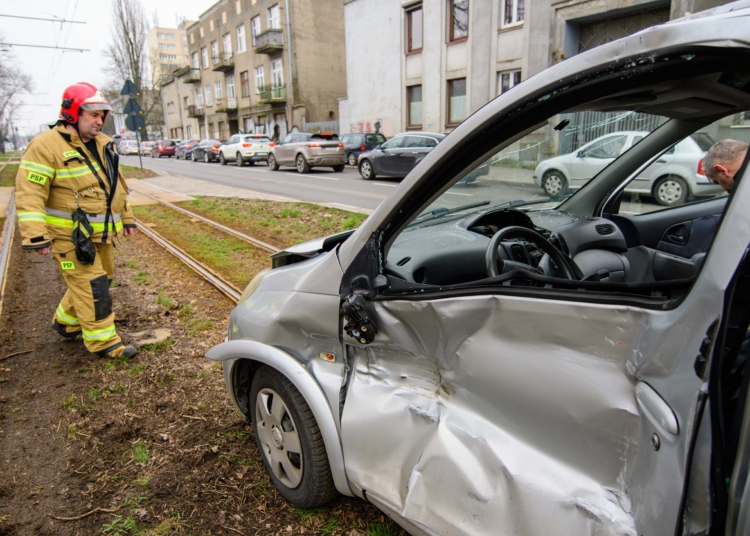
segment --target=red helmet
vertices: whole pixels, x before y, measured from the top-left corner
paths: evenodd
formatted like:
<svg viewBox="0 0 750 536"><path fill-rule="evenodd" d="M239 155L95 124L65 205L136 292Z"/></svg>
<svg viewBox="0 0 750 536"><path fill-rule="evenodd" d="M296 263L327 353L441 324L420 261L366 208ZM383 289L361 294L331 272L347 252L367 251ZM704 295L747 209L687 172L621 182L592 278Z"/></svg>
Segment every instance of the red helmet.
<svg viewBox="0 0 750 536"><path fill-rule="evenodd" d="M100 91L94 86L88 83L81 82L68 87L64 92L60 115L60 119L74 124L78 122L79 114L79 110L99 110L112 111L112 108Z"/></svg>

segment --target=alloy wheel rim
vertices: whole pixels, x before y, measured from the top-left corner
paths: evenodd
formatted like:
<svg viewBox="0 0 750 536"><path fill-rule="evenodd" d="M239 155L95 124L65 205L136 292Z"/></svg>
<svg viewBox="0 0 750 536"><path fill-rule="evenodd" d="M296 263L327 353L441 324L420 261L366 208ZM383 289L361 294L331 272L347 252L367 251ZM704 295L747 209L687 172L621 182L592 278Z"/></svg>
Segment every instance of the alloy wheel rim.
<svg viewBox="0 0 750 536"><path fill-rule="evenodd" d="M352 153L350 153L349 158L349 163L351 166L355 166L356 164L356 156Z"/></svg>
<svg viewBox="0 0 750 536"><path fill-rule="evenodd" d="M368 161L364 161L362 164L362 168L363 174L366 178L369 178L371 174L371 167Z"/></svg>
<svg viewBox="0 0 750 536"><path fill-rule="evenodd" d="M556 175L549 175L546 181L546 186L547 192L551 195L559 194L562 189L562 180Z"/></svg>
<svg viewBox="0 0 750 536"><path fill-rule="evenodd" d="M239 167L243 166L242 165L242 158L240 153L237 153L236 158L236 165Z"/></svg>
<svg viewBox="0 0 750 536"><path fill-rule="evenodd" d="M658 193L660 199L667 204L672 204L676 202L681 198L683 193L681 185L677 181L671 180L666 180L659 186Z"/></svg>
<svg viewBox="0 0 750 536"><path fill-rule="evenodd" d="M281 396L272 389L264 388L257 395L255 407L255 420L258 437L261 444L261 450L275 477L288 488L296 488L301 482L304 470L301 443L297 427L289 410Z"/></svg>
<svg viewBox="0 0 750 536"><path fill-rule="evenodd" d="M297 169L300 173L301 172L304 170L304 166L301 155L300 157L297 158Z"/></svg>

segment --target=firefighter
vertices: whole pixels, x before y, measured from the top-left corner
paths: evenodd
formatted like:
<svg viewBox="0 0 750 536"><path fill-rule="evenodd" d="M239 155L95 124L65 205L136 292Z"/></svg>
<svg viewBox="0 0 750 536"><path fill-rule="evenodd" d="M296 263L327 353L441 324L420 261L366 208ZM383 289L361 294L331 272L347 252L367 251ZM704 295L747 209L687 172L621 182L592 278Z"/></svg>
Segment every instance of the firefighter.
<svg viewBox="0 0 750 536"><path fill-rule="evenodd" d="M64 93L58 122L53 128L37 136L27 146L16 179L16 201L18 218L24 248L42 255L52 254L60 269L68 289L53 315L52 328L65 338L82 340L90 352L106 358L132 357L137 352L133 346L125 346L116 331L109 287L114 273L114 241L120 236L133 236L136 226L132 211L127 201L128 188L118 169L119 158L110 139L100 131L112 107L95 86L81 82L68 87Z"/></svg>

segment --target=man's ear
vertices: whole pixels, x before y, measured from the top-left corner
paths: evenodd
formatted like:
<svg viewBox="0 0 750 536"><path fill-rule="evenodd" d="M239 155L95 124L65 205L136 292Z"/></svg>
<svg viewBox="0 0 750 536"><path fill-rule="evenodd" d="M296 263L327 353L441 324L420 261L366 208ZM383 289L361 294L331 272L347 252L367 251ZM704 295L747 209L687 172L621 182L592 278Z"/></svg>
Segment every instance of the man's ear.
<svg viewBox="0 0 750 536"><path fill-rule="evenodd" d="M721 165L714 165L714 170L720 172L724 172L722 173L728 174L728 170L725 166Z"/></svg>

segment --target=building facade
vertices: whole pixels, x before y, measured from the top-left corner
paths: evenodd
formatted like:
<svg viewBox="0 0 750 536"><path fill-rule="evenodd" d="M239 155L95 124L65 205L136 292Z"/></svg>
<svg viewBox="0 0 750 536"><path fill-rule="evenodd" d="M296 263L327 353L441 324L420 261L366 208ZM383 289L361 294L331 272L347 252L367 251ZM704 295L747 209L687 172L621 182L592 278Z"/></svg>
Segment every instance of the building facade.
<svg viewBox="0 0 750 536"><path fill-rule="evenodd" d="M182 21L177 29L171 28L156 27L149 30L146 39L146 44L154 85L158 86L161 79L169 75L175 70L189 64L189 48L185 29L195 21Z"/></svg>
<svg viewBox="0 0 750 536"><path fill-rule="evenodd" d="M503 92L556 63L597 46L663 22L727 2L711 0L495 0L345 0L347 95L339 104L342 132L382 132L389 137L409 129L442 132L450 131L469 115Z"/></svg>
<svg viewBox="0 0 750 536"><path fill-rule="evenodd" d="M167 130L172 138L203 138L226 139L235 132L253 132L282 137L292 129L311 131L331 128L338 131L338 100L346 94L346 77L344 55L344 13L342 2L325 0L221 0L200 16L199 21L186 28L190 65L177 70L161 85Z"/></svg>

